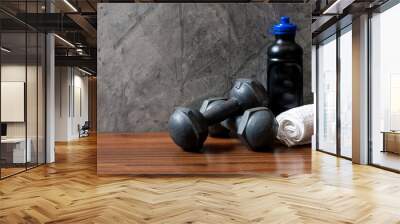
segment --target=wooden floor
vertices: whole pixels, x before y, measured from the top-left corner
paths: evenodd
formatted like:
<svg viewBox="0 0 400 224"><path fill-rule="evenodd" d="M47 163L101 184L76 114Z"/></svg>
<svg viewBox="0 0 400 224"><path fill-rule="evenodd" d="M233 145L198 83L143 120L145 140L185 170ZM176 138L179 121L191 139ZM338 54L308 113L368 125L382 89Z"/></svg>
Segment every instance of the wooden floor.
<svg viewBox="0 0 400 224"><path fill-rule="evenodd" d="M147 174L181 174L185 175L200 174L259 174L272 173L286 175L309 173L311 172L311 150L309 145L302 147L288 148L278 143L274 150L263 152L255 152L250 150L237 139L208 138L204 145L205 151L202 153L193 153L184 151L174 144L168 133L164 133L112 134L102 134L98 135L97 151L97 171L99 175L132 174L136 175Z"/></svg>
<svg viewBox="0 0 400 224"><path fill-rule="evenodd" d="M353 165L348 161L318 152L312 152L312 173L289 176L268 175L248 176L195 177L129 177L125 176L107 177L96 176L96 142L94 138L86 138L85 140L57 145L57 163L40 167L7 179L0 181L0 223L153 223L292 223L366 223L377 224L400 223L400 175L368 166Z"/></svg>

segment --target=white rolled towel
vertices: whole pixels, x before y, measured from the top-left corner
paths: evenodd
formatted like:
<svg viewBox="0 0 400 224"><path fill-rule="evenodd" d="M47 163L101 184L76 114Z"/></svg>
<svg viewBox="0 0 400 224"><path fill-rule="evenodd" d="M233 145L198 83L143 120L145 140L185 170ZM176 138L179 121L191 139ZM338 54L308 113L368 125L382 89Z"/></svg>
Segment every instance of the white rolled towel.
<svg viewBox="0 0 400 224"><path fill-rule="evenodd" d="M314 124L313 126L314 118L314 108L313 104L309 104L291 109L280 114L276 118L279 124L278 132L277 137L280 141L290 147L292 146L299 145L307 144L311 143L311 139L313 134Z"/></svg>

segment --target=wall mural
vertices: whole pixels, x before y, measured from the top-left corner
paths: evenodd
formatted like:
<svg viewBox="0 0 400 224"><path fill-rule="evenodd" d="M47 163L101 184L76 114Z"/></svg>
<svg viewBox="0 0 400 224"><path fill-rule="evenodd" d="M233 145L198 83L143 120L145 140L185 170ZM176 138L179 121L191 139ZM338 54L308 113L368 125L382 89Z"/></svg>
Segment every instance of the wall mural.
<svg viewBox="0 0 400 224"><path fill-rule="evenodd" d="M132 132L163 131L167 130L168 119L177 106L199 108L203 100L208 98L227 95L234 81L238 78L249 78L256 79L266 87L268 58L266 53L275 38L268 30L279 21L281 16L288 16L298 27L296 42L304 49L303 62L303 93L304 103L312 103L311 84L311 8L309 4L268 4L264 3L222 4L218 3L134 4L106 4L99 4L98 25L98 132Z"/></svg>

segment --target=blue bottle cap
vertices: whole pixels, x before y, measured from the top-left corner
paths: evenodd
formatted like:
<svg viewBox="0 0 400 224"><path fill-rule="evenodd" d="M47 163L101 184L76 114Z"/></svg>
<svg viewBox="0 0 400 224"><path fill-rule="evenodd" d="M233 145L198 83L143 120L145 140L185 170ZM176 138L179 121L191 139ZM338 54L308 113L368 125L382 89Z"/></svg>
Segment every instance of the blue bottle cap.
<svg viewBox="0 0 400 224"><path fill-rule="evenodd" d="M297 30L297 26L294 24L290 23L290 21L289 17L286 16L282 16L280 19L280 23L273 26L272 30L272 34L276 35L291 34L295 34L296 30Z"/></svg>

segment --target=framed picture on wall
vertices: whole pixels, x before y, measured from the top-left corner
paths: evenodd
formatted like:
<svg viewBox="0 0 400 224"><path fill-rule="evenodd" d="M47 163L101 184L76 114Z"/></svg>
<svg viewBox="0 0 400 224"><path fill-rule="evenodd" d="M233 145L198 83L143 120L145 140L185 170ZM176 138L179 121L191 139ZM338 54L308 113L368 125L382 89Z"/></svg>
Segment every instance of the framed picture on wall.
<svg viewBox="0 0 400 224"><path fill-rule="evenodd" d="M1 122L24 122L25 120L24 112L25 112L24 108L25 100L25 82L1 82Z"/></svg>

